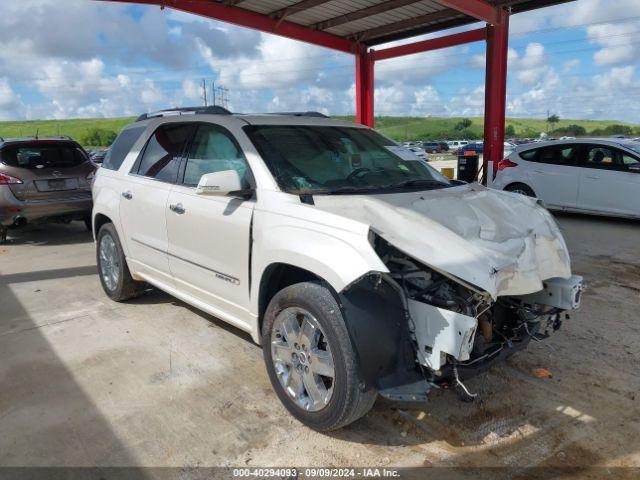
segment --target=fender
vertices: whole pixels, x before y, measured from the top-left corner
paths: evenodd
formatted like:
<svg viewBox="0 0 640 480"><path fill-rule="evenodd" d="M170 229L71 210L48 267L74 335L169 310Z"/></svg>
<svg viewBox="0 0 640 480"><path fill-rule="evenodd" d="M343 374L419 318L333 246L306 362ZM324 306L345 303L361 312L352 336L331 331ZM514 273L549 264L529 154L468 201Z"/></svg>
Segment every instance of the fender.
<svg viewBox="0 0 640 480"><path fill-rule="evenodd" d="M323 279L337 292L341 290L358 278L371 271L388 271L373 249L368 240L368 226L348 220L353 228L334 227L312 221L308 217L283 215L256 209L254 215L251 276L252 280L251 303L251 311L256 315L259 311L258 286L266 269L274 263L289 264L308 271ZM310 214L315 209L303 206ZM325 217L334 215L318 212Z"/></svg>

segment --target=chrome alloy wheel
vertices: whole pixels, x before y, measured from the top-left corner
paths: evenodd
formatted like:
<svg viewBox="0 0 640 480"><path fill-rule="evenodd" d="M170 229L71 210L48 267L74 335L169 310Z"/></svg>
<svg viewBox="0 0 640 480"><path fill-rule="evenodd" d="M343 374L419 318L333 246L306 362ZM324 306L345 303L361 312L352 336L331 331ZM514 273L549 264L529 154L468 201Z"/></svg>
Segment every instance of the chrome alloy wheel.
<svg viewBox="0 0 640 480"><path fill-rule="evenodd" d="M120 273L120 263L116 244L113 238L108 233L101 238L99 246L100 272L105 285L111 291L115 290L118 284Z"/></svg>
<svg viewBox="0 0 640 480"><path fill-rule="evenodd" d="M333 392L335 372L333 359L327 338L318 322L310 312L298 307L288 307L281 311L275 319L271 335L271 356L275 371L280 383L283 388L299 407L307 411L318 411L326 407L330 400Z"/></svg>

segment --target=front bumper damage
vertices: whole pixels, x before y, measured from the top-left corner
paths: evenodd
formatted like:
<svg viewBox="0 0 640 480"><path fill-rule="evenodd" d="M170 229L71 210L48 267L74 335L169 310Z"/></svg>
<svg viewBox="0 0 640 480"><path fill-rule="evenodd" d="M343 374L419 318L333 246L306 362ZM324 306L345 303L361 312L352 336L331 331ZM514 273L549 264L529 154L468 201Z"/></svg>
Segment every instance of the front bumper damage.
<svg viewBox="0 0 640 480"><path fill-rule="evenodd" d="M500 298L473 315L429 304L409 297L402 285L388 274L371 272L345 288L339 295L343 312L358 359L365 388L375 388L381 396L394 401L425 402L430 388L455 383L478 374L526 347L531 340L547 338L549 329L557 330L562 312L579 308L583 287L582 277L556 278L545 280L543 290L532 294Z"/></svg>

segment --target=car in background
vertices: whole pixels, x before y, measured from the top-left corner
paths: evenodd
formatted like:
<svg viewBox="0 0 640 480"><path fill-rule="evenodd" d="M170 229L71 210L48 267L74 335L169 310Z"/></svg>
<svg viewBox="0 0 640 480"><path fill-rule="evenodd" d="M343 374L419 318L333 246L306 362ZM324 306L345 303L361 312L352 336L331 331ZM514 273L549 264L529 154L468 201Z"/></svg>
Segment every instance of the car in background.
<svg viewBox="0 0 640 480"><path fill-rule="evenodd" d="M104 161L105 158L108 153L108 149L103 149L99 150L95 150L90 156L91 161L97 165L101 165Z"/></svg>
<svg viewBox="0 0 640 480"><path fill-rule="evenodd" d="M441 141L437 143L439 143L441 147L441 152L449 152L450 148L448 143L445 141Z"/></svg>
<svg viewBox="0 0 640 480"><path fill-rule="evenodd" d="M422 149L427 153L441 153L443 150L441 144L438 142L422 142Z"/></svg>
<svg viewBox="0 0 640 480"><path fill-rule="evenodd" d="M92 205L91 184L96 168L80 145L67 137L53 138L21 138L0 140L0 242L6 241L8 227L18 227L34 222L52 221L69 222L73 220L83 220L89 226Z"/></svg>
<svg viewBox="0 0 640 480"><path fill-rule="evenodd" d="M498 164L492 188L510 191L541 199L550 209L604 215L640 218L640 143L627 139L577 139L568 141L547 142L517 147L514 152Z"/></svg>
<svg viewBox="0 0 640 480"><path fill-rule="evenodd" d="M469 142L465 140L457 140L453 141L448 141L449 149L452 150L456 150L468 144Z"/></svg>
<svg viewBox="0 0 640 480"><path fill-rule="evenodd" d="M505 141L504 144L503 157L507 157L509 155L515 150L516 146L515 144L508 142Z"/></svg>
<svg viewBox="0 0 640 480"><path fill-rule="evenodd" d="M459 148L454 151L454 155L460 156L474 154L482 154L484 146L483 143L479 143L473 142L475 143L469 143Z"/></svg>
<svg viewBox="0 0 640 480"><path fill-rule="evenodd" d="M409 146L411 147L407 147L413 154L422 160L428 161L428 156L424 149L420 147L416 146Z"/></svg>

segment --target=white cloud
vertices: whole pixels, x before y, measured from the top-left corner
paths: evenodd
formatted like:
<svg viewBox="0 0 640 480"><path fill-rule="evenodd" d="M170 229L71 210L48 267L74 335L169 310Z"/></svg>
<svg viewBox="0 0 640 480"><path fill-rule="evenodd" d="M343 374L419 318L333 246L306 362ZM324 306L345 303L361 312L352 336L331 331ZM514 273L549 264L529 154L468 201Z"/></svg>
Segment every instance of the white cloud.
<svg viewBox="0 0 640 480"><path fill-rule="evenodd" d="M13 89L10 84L8 79L5 77L0 79L0 119L5 120L11 119L20 112L23 108L20 96Z"/></svg>

